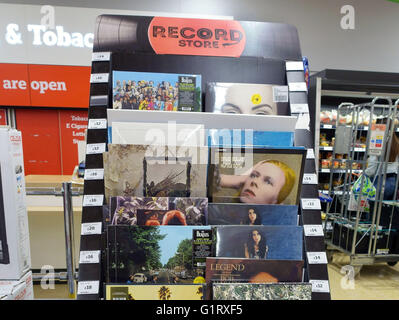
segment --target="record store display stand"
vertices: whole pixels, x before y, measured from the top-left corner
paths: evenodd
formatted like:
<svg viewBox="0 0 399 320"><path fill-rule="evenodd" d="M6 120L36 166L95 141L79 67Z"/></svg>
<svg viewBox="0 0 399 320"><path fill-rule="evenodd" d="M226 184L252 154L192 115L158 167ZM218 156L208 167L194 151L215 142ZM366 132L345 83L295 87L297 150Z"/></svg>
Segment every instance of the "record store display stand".
<svg viewBox="0 0 399 320"><path fill-rule="evenodd" d="M107 109L112 107L112 70L173 73L200 74L202 78L202 88L206 87L205 83L214 81L223 82L269 83L288 87L290 114L307 119L309 113L307 91L297 30L292 26L284 24L252 22L150 17L102 15L97 18L95 31L90 86L90 99L84 184L79 268L78 299L85 300L104 299L103 287L105 279L105 236L103 223L104 185L103 152L107 151ZM323 300L330 299L330 295L324 239L321 218L314 153L314 133L305 125L295 131L295 146L302 146L308 149L300 200L300 223L304 228L304 250L305 270L304 281L312 283L312 299Z"/></svg>

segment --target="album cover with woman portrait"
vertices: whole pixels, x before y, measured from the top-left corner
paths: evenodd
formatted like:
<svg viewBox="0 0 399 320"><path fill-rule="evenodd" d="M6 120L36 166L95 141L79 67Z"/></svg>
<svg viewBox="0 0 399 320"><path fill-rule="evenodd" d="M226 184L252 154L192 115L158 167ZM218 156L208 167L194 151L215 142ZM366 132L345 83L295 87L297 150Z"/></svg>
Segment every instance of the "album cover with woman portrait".
<svg viewBox="0 0 399 320"><path fill-rule="evenodd" d="M110 144L106 154L104 166L104 182L106 199L115 196L173 197L206 197L206 192L207 167L208 159L208 147L202 147L167 146L155 145L132 145Z"/></svg>
<svg viewBox="0 0 399 320"><path fill-rule="evenodd" d="M210 202L217 203L273 204L298 205L303 177L304 165L306 158L306 149L300 147L294 148L211 148L209 169L208 174L208 197Z"/></svg>
<svg viewBox="0 0 399 320"><path fill-rule="evenodd" d="M208 206L208 224L211 225L291 225L295 226L298 225L298 206L294 205L261 205L237 204L219 203L210 203Z"/></svg>
<svg viewBox="0 0 399 320"><path fill-rule="evenodd" d="M188 198L148 197L138 197L120 196L118 197L112 197L110 201L110 206L108 222L113 225L139 225L146 226L169 225L205 225L207 217L208 198L200 198L192 197Z"/></svg>
<svg viewBox="0 0 399 320"><path fill-rule="evenodd" d="M303 228L299 226L218 226L216 228L216 257L242 258L264 260L303 260Z"/></svg>
<svg viewBox="0 0 399 320"><path fill-rule="evenodd" d="M243 114L266 115L290 115L288 100L288 87L268 84L234 83L208 82L206 90L205 107L205 112L226 113Z"/></svg>

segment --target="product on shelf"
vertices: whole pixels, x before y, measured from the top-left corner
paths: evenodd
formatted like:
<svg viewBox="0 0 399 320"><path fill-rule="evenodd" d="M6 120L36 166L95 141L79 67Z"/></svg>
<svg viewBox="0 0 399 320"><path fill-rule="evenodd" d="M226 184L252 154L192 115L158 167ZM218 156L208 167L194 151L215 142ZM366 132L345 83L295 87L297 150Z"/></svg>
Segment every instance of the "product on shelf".
<svg viewBox="0 0 399 320"><path fill-rule="evenodd" d="M151 110L172 111L201 111L201 76L197 75L141 72L113 71L113 109L120 109Z"/></svg>
<svg viewBox="0 0 399 320"><path fill-rule="evenodd" d="M303 252L302 240L303 236L303 228L298 226L217 226L215 231L216 237L216 257L245 258L257 259L286 260L301 260Z"/></svg>
<svg viewBox="0 0 399 320"><path fill-rule="evenodd" d="M157 197L138 197L120 196L118 197L111 197L110 202L110 209L109 220L112 225L204 225L206 221L208 201L208 198L179 198Z"/></svg>
<svg viewBox="0 0 399 320"><path fill-rule="evenodd" d="M289 115L288 102L288 88L275 85L267 84L230 83L208 83L206 93L206 106L205 110L208 112L244 114L269 115Z"/></svg>
<svg viewBox="0 0 399 320"><path fill-rule="evenodd" d="M108 147L108 152L104 153L104 180L106 197L107 201L111 196L121 196L170 197L206 197L206 191L207 168L208 158L208 147L187 147L144 145L116 145L110 144Z"/></svg>
<svg viewBox="0 0 399 320"><path fill-rule="evenodd" d="M208 196L210 202L221 203L236 203L238 202L250 204L283 204L294 205L298 204L301 184L302 180L306 149L302 148L269 149L265 148L261 149L240 148L211 148L211 163L209 167L208 180Z"/></svg>
<svg viewBox="0 0 399 320"><path fill-rule="evenodd" d="M211 257L206 259L206 283L209 284L215 282L231 282L266 283L289 282L302 282L304 261L300 260L262 260L248 259L226 258L213 258Z"/></svg>
<svg viewBox="0 0 399 320"><path fill-rule="evenodd" d="M298 206L294 205L250 205L244 204L210 203L208 206L208 224L211 225L297 225Z"/></svg>
<svg viewBox="0 0 399 320"><path fill-rule="evenodd" d="M147 284L184 284L204 282L205 260L211 255L212 245L212 231L210 226L116 226L108 225L107 230L108 267L108 283Z"/></svg>
<svg viewBox="0 0 399 320"><path fill-rule="evenodd" d="M133 285L120 285L106 284L105 289L106 300L203 300L205 291L205 285L199 284L189 284L181 285L171 284L159 285L155 284L145 285L141 285L137 284Z"/></svg>
<svg viewBox="0 0 399 320"><path fill-rule="evenodd" d="M215 283L212 285L213 297L214 300L311 300L312 288L312 284L308 283L272 283L268 284L264 283Z"/></svg>

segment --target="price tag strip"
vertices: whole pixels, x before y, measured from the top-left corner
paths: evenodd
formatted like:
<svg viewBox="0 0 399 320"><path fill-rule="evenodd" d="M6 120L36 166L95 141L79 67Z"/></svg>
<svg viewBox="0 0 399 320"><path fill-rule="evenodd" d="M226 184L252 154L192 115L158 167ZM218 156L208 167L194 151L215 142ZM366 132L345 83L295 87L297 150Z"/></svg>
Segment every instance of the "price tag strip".
<svg viewBox="0 0 399 320"><path fill-rule="evenodd" d="M98 143L96 144L87 144L86 149L86 154L101 154L105 152L106 150L106 144L104 143Z"/></svg>
<svg viewBox="0 0 399 320"><path fill-rule="evenodd" d="M307 152L306 159L315 159L314 149L307 149Z"/></svg>
<svg viewBox="0 0 399 320"><path fill-rule="evenodd" d="M315 174L304 174L303 177L303 184L312 185L317 185L318 183L317 175Z"/></svg>
<svg viewBox="0 0 399 320"><path fill-rule="evenodd" d="M104 178L104 169L85 169L84 175L84 179L87 180L103 180Z"/></svg>
<svg viewBox="0 0 399 320"><path fill-rule="evenodd" d="M325 252L307 252L308 263L311 264L327 264L327 257Z"/></svg>
<svg viewBox="0 0 399 320"><path fill-rule="evenodd" d="M291 104L290 107L291 113L309 113L309 108L308 104Z"/></svg>
<svg viewBox="0 0 399 320"><path fill-rule="evenodd" d="M103 205L104 195L84 195L83 200L83 207L90 207L101 206Z"/></svg>
<svg viewBox="0 0 399 320"><path fill-rule="evenodd" d="M312 285L312 292L325 293L330 293L329 282L328 280L309 280L309 284L310 282Z"/></svg>
<svg viewBox="0 0 399 320"><path fill-rule="evenodd" d="M92 54L92 61L109 61L110 59L111 53L109 52L95 52L93 53Z"/></svg>
<svg viewBox="0 0 399 320"><path fill-rule="evenodd" d="M102 232L102 223L100 222L96 222L94 223L82 223L81 228L81 235L94 235L101 234Z"/></svg>
<svg viewBox="0 0 399 320"><path fill-rule="evenodd" d="M322 225L304 225L304 232L305 236L324 236L323 227Z"/></svg>
<svg viewBox="0 0 399 320"><path fill-rule="evenodd" d="M100 73L96 74L92 74L90 79L90 83L108 83L109 78L109 74L107 73Z"/></svg>
<svg viewBox="0 0 399 320"><path fill-rule="evenodd" d="M89 119L88 125L88 129L107 129L107 119Z"/></svg>
<svg viewBox="0 0 399 320"><path fill-rule="evenodd" d="M99 293L99 281L82 281L78 283L78 288L77 293L78 295L97 294Z"/></svg>
<svg viewBox="0 0 399 320"><path fill-rule="evenodd" d="M288 84L290 93L291 92L307 92L307 86L305 82L292 82Z"/></svg>
<svg viewBox="0 0 399 320"><path fill-rule="evenodd" d="M304 66L303 61L287 61L286 64L286 71L302 71L304 70Z"/></svg>
<svg viewBox="0 0 399 320"><path fill-rule="evenodd" d="M84 264L100 263L100 250L95 250L97 251L81 251L80 254L80 258L79 263Z"/></svg>
<svg viewBox="0 0 399 320"><path fill-rule="evenodd" d="M302 207L302 209L307 210L321 210L321 206L320 199L316 198L309 198L307 199L301 199Z"/></svg>

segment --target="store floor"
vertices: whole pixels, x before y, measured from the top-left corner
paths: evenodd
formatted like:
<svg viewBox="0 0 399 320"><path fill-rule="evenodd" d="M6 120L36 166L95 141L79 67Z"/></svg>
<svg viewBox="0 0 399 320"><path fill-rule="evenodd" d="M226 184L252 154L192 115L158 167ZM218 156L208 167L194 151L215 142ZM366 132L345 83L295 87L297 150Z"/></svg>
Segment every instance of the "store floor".
<svg viewBox="0 0 399 320"><path fill-rule="evenodd" d="M347 280L348 278L344 273L345 266L349 264L349 258L343 254L335 253L333 257L333 262L328 265L329 278L330 282L331 298L334 300L399 300L399 264L393 267L391 267L386 264L381 264L369 266L363 266L359 274L355 277L353 282ZM66 284L56 284L55 289L49 290L44 290L38 285L34 285L34 291L35 299L70 299L68 296L68 289Z"/></svg>

